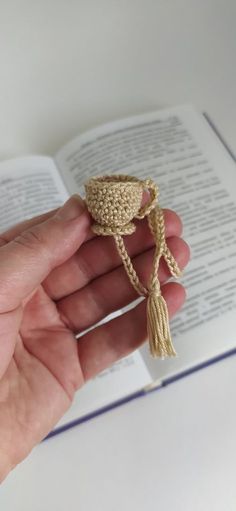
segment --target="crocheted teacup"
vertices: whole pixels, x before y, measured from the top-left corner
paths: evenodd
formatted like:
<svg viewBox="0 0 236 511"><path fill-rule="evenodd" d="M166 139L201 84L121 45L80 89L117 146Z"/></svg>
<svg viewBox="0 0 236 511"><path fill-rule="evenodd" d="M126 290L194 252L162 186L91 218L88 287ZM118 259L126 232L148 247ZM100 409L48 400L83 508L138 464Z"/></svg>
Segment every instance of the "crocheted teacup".
<svg viewBox="0 0 236 511"><path fill-rule="evenodd" d="M149 339L151 353L154 357L158 356L163 358L169 356L174 356L176 353L173 346L170 333L167 304L162 296L158 273L160 260L163 255L171 274L176 277L182 275L178 265L166 244L164 214L157 202L158 194L158 187L151 179L141 180L133 176L121 175L93 177L85 184L87 206L95 222L91 229L98 234L108 236L113 236L118 251L129 279L137 294L147 298L147 331ZM154 237L155 249L151 274L147 286L143 285L138 276L128 253L122 236L134 233L135 225L131 220L135 218L140 219L147 217L149 228ZM142 197L145 190L149 192L148 200L142 205Z"/></svg>
<svg viewBox="0 0 236 511"><path fill-rule="evenodd" d="M96 222L92 227L93 231L98 234L109 235L118 233L123 235L132 233L135 229L135 225L131 220L135 218L139 219L144 218L157 202L158 192L157 186L150 180L146 180L142 181L137 178L132 176L116 175L111 176L95 177L90 179L85 185L86 195L86 201L88 209ZM150 198L146 204L142 207L142 197L145 190L149 190Z"/></svg>

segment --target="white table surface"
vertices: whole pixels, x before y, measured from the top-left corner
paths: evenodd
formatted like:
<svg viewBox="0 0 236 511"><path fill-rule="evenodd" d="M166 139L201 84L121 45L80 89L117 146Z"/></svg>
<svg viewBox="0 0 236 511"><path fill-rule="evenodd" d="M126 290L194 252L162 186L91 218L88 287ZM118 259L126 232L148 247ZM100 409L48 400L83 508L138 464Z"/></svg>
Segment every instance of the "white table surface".
<svg viewBox="0 0 236 511"><path fill-rule="evenodd" d="M236 40L235 25L236 1L195 0L113 0L55 1L10 0L0 3L0 159L31 153L53 154L66 141L83 130L105 121L165 106L189 102L208 112L236 153L236 113L235 106L236 74L235 70ZM67 509L115 511L121 510L202 511L236 511L235 467L236 463L235 357L205 369L145 398L134 401L38 446L29 457L8 478L0 489L0 506L2 511L61 511Z"/></svg>

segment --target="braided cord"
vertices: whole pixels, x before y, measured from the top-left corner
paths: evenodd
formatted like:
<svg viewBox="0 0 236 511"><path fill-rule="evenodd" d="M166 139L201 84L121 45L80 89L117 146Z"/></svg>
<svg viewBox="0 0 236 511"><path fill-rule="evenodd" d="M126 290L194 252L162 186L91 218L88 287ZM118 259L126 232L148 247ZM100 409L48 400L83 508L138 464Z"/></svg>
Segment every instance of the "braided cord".
<svg viewBox="0 0 236 511"><path fill-rule="evenodd" d="M150 277L149 292L154 292L160 295L160 283L158 277L158 271L161 257L164 257L170 271L173 276L179 276L181 272L174 258L166 244L164 215L161 207L157 207L148 214L148 224L156 243L155 253L154 253L152 273ZM118 232L113 234L118 252L123 262L127 274L132 285L139 295L144 296L148 296L148 291L140 281L129 256L126 249L122 234Z"/></svg>
<svg viewBox="0 0 236 511"><path fill-rule="evenodd" d="M150 179L146 179L146 180L142 182L143 190L148 190L150 195L150 200L140 209L138 214L135 217L138 219L142 219L150 214L151 212L155 207L156 206L159 193L159 190L155 183Z"/></svg>
<svg viewBox="0 0 236 511"><path fill-rule="evenodd" d="M150 291L154 291L160 294L160 285L158 277L158 271L159 267L160 259L164 252L165 246L165 231L164 216L162 210L158 207L154 208L148 216L148 221L149 227L152 233L155 240L156 245L154 257L153 262L153 267L152 272L150 278Z"/></svg>
<svg viewBox="0 0 236 511"><path fill-rule="evenodd" d="M176 261L170 251L166 243L165 234L165 227L163 210L159 206L152 210L148 218L149 227L159 248L156 251L154 258L154 265L153 274L157 273L160 256L163 255L171 274L175 277L178 277L182 275L182 273ZM154 277L154 275L151 276Z"/></svg>
<svg viewBox="0 0 236 511"><path fill-rule="evenodd" d="M165 249L163 255L170 271L173 276L175 277L179 277L183 274L182 273L176 261L170 251L167 245L166 244Z"/></svg>
<svg viewBox="0 0 236 511"><path fill-rule="evenodd" d="M148 293L147 289L143 286L139 279L137 274L133 266L131 259L128 254L122 237L118 234L115 234L114 237L117 249L120 256L124 265L126 272L129 278L131 283L138 294L142 296L146 296Z"/></svg>

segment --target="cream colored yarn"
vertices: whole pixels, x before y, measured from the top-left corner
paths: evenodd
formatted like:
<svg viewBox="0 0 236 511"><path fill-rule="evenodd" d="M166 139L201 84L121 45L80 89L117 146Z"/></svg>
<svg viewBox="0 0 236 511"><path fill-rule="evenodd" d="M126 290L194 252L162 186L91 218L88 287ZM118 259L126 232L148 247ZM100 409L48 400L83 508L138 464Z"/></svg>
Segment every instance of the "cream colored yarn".
<svg viewBox="0 0 236 511"><path fill-rule="evenodd" d="M85 184L87 207L96 222L92 227L93 231L100 235L109 235L114 237L117 249L121 258L130 281L138 294L147 298L147 331L149 339L150 350L153 357L159 357L163 358L176 355L171 339L167 305L161 294L160 284L158 278L159 259L163 256L172 275L176 277L180 276L181 272L176 262L166 244L164 218L161 208L157 205L158 193L158 188L151 179L142 181L135 177L123 175L114 175L112 176L94 177ZM148 287L143 286L139 279L128 254L122 236L132 234L135 230L135 224L131 221L135 218L142 219L146 216L148 217L148 223L156 244L152 271ZM149 191L150 199L142 208L141 204L144 190Z"/></svg>

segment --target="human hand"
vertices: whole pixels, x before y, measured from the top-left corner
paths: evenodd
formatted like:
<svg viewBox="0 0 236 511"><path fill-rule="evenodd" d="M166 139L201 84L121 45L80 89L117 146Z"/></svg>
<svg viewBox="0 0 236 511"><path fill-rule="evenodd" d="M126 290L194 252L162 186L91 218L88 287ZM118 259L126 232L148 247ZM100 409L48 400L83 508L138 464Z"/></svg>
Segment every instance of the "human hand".
<svg viewBox="0 0 236 511"><path fill-rule="evenodd" d="M83 202L80 198L73 195L62 208L29 220L12 228L0 237L0 482L4 479L11 469L27 456L33 447L46 436L69 407L75 392L89 379L119 359L139 347L146 337L146 324L145 301L130 311L86 333L77 342L74 335L93 325L113 311L122 308L137 297L128 280L112 239L107 237L97 238L90 232L90 218ZM150 273L153 254L153 239L145 221L138 222L135 234L126 238L126 245L142 282L146 282ZM189 257L189 248L181 238L181 222L175 213L165 210L165 218L167 242L181 269L187 264ZM171 317L182 305L186 296L183 287L176 283L165 283L170 275L163 260L158 274Z"/></svg>

